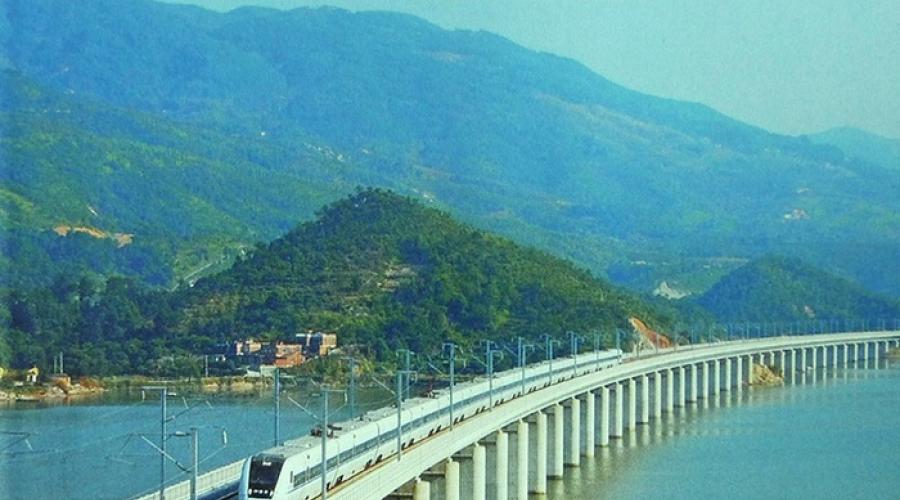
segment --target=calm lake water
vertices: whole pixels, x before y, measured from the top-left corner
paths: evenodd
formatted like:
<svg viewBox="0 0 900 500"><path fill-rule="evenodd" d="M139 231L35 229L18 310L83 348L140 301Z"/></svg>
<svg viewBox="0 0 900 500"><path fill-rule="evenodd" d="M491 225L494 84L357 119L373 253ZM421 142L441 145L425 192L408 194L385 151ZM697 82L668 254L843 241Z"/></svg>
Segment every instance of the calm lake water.
<svg viewBox="0 0 900 500"><path fill-rule="evenodd" d="M64 405L11 404L0 407L0 499L114 499L125 498L159 489L160 454L141 437L159 444L161 412L158 393L148 393L144 402L139 393L128 396L106 396L101 399ZM254 397L210 396L170 397L167 401L169 418L168 432L189 431L192 426L199 427L201 473L232 462L273 445L274 438L274 405L271 397L256 395ZM282 395L280 428L282 439L307 435L314 422L309 415ZM167 442L168 452L184 465L190 466L190 438L173 436ZM359 394L359 408L374 408L389 405L391 396L381 391L365 390ZM341 395L331 395L330 404L332 415L338 419L348 419L350 409ZM321 399L301 396L294 392L291 397L313 412L319 411ZM167 476L173 483L190 478L175 463L168 463Z"/></svg>
<svg viewBox="0 0 900 500"><path fill-rule="evenodd" d="M804 385L746 390L705 407L690 407L643 428L606 449L599 449L595 460L583 460L581 468L567 470L566 479L548 481L548 499L747 498L900 498L900 477L897 473L900 456L900 362L887 367L819 372L815 384L809 378ZM16 405L0 406L0 499L50 499L123 498L158 488L160 456L141 437L158 442L160 409L157 396L148 394L148 399L112 398L89 404L40 407ZM273 438L273 410L271 398L206 397L169 399L170 433L200 426L202 470L232 462L269 445ZM282 436L306 435L313 420L286 398L282 398ZM189 460L189 438L170 438L169 453L186 464ZM389 405L389 394L366 391L360 395L360 407ZM169 464L167 477L182 480L188 477L173 464ZM314 411L318 410L318 399L300 401ZM342 397L331 399L332 408L344 406ZM222 428L228 432L227 446L222 443ZM339 410L345 417L349 408Z"/></svg>

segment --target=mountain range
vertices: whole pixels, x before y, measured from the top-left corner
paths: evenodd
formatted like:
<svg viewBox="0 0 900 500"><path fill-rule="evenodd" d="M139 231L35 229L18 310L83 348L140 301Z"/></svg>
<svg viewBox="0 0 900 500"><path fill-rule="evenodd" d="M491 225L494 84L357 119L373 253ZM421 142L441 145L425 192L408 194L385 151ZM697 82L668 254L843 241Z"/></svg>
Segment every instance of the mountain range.
<svg viewBox="0 0 900 500"><path fill-rule="evenodd" d="M621 87L571 60L528 50L489 32L447 31L411 16L377 12L355 13L329 8L282 11L245 7L225 13L148 1L11 0L0 6L4 90L0 118L3 127L2 204L5 238L1 271L12 284L44 284L55 271L83 270L129 274L163 287L222 268L257 242L271 240L322 205L362 185L387 187L448 210L469 223L568 258L619 283L647 292L662 282L697 295L747 260L771 253L800 257L875 290L900 295L900 216L900 181L894 168L809 138L782 136L736 121L703 105L653 97Z"/></svg>

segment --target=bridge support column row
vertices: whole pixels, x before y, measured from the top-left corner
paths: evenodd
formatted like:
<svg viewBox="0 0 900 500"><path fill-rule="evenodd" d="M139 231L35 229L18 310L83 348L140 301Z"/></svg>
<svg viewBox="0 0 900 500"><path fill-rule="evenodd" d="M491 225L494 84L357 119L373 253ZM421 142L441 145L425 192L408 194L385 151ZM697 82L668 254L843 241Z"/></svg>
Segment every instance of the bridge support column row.
<svg viewBox="0 0 900 500"><path fill-rule="evenodd" d="M736 381L735 385L738 392L741 392L743 389L743 359L740 355L735 358L736 372Z"/></svg>
<svg viewBox="0 0 900 500"><path fill-rule="evenodd" d="M682 366L678 368L679 387L678 396L678 407L684 407L686 403L686 377L685 368Z"/></svg>

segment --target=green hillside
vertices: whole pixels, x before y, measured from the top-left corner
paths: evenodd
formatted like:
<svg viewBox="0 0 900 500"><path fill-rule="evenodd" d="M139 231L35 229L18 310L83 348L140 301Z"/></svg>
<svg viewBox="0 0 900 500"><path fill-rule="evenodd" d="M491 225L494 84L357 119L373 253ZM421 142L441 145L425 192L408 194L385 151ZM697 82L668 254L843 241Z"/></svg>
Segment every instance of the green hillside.
<svg viewBox="0 0 900 500"><path fill-rule="evenodd" d="M876 295L863 289L857 284L806 264L800 260L780 257L766 257L749 263L729 274L704 294L696 299L696 303L713 313L719 321L727 322L738 321L764 322L783 321L832 320L854 320L885 321L890 324L900 317L900 302Z"/></svg>
<svg viewBox="0 0 900 500"><path fill-rule="evenodd" d="M459 223L445 213L384 190L362 190L323 209L315 220L303 224L271 243L259 245L230 269L173 292L150 291L132 281L114 278L99 290L89 281L60 275L49 289L8 293L3 324L13 366L24 366L35 361L46 368L53 353L64 350L71 373L107 374L134 371L164 373L159 360L175 354L189 371L191 364L182 354L207 352L220 343L240 338L288 338L309 328L337 331L341 345L356 344L377 359L385 359L404 346L425 354L439 351L442 341L452 340L472 349L480 339L511 339L520 335L536 341L544 333L563 338L567 330L579 332L603 331L607 345L614 343L609 333L616 327L627 328L629 316L636 316L659 328L674 321L662 310L613 287L565 261Z"/></svg>
<svg viewBox="0 0 900 500"><path fill-rule="evenodd" d="M261 239L271 239L291 227L287 220L310 215L320 205L350 190L364 175L348 180L354 169L312 148L299 148L290 152L251 140L237 142L222 133L79 99L42 88L22 76L6 70L0 77L4 90L0 103L0 148L4 152L0 159L0 208L5 234L0 270L0 282L17 286L47 285L55 272L112 274L121 273L155 285L170 285L178 277L188 277L206 265L229 262L241 249ZM54 228L76 228L94 229L94 237L87 232L70 232L62 238ZM125 245L113 239L114 234L130 235ZM270 166L277 157L281 167L275 175ZM111 237L97 237L99 231Z"/></svg>
<svg viewBox="0 0 900 500"><path fill-rule="evenodd" d="M116 1L9 0L1 5L9 23L1 25L3 66L35 84L79 102L88 102L141 115L145 128L128 127L106 114L69 117L91 135L63 154L21 144L5 171L28 171L39 161L56 177L29 184L4 184L4 198L49 212L39 199L44 182L58 183L68 210L101 203L109 210L127 211L117 194L145 182L151 187L141 199L158 210L140 210L142 230L163 235L172 221L197 225L169 232L168 249L156 258L171 265L175 279L216 261L222 249L276 236L320 203L347 194L354 185L381 186L428 201L477 226L572 259L591 270L638 289L653 290L663 279L697 294L742 260L773 253L798 256L875 289L900 294L900 219L900 176L804 138L781 136L739 122L699 104L657 98L623 88L571 60L531 51L490 33L444 30L412 16L322 8L285 11L247 7L224 13L144 0ZM122 177L116 189L88 192L67 169L107 156L114 172L135 164L145 177ZM187 180L172 172L172 155L198 157ZM115 232L133 232L125 213L114 212ZM48 113L38 132L67 118ZM200 191L195 200L181 186Z"/></svg>

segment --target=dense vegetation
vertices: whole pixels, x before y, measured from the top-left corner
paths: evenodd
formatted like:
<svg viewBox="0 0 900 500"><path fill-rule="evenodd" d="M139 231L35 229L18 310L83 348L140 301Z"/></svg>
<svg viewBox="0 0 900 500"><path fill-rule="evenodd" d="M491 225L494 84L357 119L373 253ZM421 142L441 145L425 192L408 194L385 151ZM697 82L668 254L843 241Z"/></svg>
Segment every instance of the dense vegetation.
<svg viewBox="0 0 900 500"><path fill-rule="evenodd" d="M18 284L49 284L54 272L87 269L104 275L115 270L153 284L171 284L206 266L219 267L255 241L272 239L323 203L347 194L357 184L387 187L437 203L471 224L572 259L597 273L638 288L653 289L662 279L692 292L705 289L742 259L775 252L798 256L878 290L900 293L900 198L900 176L848 157L834 147L777 135L734 121L704 106L646 96L618 86L570 60L533 52L486 32L446 31L409 16L324 9L273 10L243 7L223 15L198 8L145 1L8 0L2 3L0 64L16 82L4 86L2 162L5 257L0 271ZM108 240L81 249L81 240L58 245L50 231L56 224L86 224L106 231L135 234L133 246L114 248Z"/></svg>
<svg viewBox="0 0 900 500"><path fill-rule="evenodd" d="M6 353L0 352L18 368L34 362L46 369L55 352L65 352L68 372L101 375L129 372L168 374L199 369L188 353L205 353L222 343L238 338L288 338L308 328L338 331L341 345L354 344L375 359L384 359L403 346L424 353L438 352L443 341L452 340L470 349L481 339L507 340L520 335L533 340L546 333L562 338L566 329L580 332L603 331L608 346L613 328L627 328L627 318L633 315L659 327L673 322L667 314L557 258L458 223L446 214L384 190L360 190L353 196L325 207L315 221L303 224L268 245L260 245L226 271L174 292L150 291L131 279L113 278L101 287L87 279L58 278L50 288L7 294L2 339L7 339Z"/></svg>
<svg viewBox="0 0 900 500"><path fill-rule="evenodd" d="M737 321L766 322L774 321L851 320L886 321L886 325L893 325L900 316L900 302L876 295L863 289L859 285L816 268L795 259L780 257L766 257L749 263L728 275L697 299L696 303L713 313L720 321L727 322Z"/></svg>

